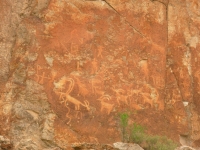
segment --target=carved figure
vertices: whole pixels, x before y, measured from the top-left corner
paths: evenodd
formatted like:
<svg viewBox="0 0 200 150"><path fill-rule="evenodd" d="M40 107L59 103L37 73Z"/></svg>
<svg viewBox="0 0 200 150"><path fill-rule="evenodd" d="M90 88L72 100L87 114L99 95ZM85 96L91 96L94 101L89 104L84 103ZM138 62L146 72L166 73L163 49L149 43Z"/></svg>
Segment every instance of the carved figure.
<svg viewBox="0 0 200 150"><path fill-rule="evenodd" d="M90 142L93 143L99 143L98 139L94 137L89 136Z"/></svg>
<svg viewBox="0 0 200 150"><path fill-rule="evenodd" d="M45 76L45 72L42 73L42 75L39 75L39 70L43 69L38 65L36 71L36 78L37 76L36 82L39 82L37 83L43 84L44 83L44 79L51 79L49 77Z"/></svg>
<svg viewBox="0 0 200 150"><path fill-rule="evenodd" d="M126 92L122 89L118 89L112 88L112 90L116 93L117 101L118 105L120 105L120 101L125 102L128 106L128 99L129 95L124 95L125 93Z"/></svg>
<svg viewBox="0 0 200 150"><path fill-rule="evenodd" d="M35 74L35 70L33 66L28 66L27 69L28 75L30 72L31 76L34 72ZM0 61L0 63L1 63L1 62Z"/></svg>
<svg viewBox="0 0 200 150"><path fill-rule="evenodd" d="M136 98L135 99L136 104L137 103L138 97L141 92L141 89L137 90L135 90L131 89L130 92L129 96L130 94L129 99L133 96ZM135 97L135 96L136 96L137 97Z"/></svg>
<svg viewBox="0 0 200 150"><path fill-rule="evenodd" d="M71 120L71 119L70 115L69 117L70 109L69 107L65 105L65 106L68 110L68 112L66 114L66 118L68 118L69 119L67 123L68 124L70 124Z"/></svg>
<svg viewBox="0 0 200 150"><path fill-rule="evenodd" d="M74 104L75 106L75 110L80 110L80 105L84 106L87 110L90 110L89 103L86 99L83 104L82 102L81 102L75 98L71 96L70 95L65 93L65 99L63 96L63 102L66 104L68 101Z"/></svg>
<svg viewBox="0 0 200 150"><path fill-rule="evenodd" d="M39 70L41 70L43 68L41 67L38 65L37 64L36 73L36 78L37 76L36 80L38 83L39 79Z"/></svg>
<svg viewBox="0 0 200 150"><path fill-rule="evenodd" d="M39 83L42 84L44 83L44 79L51 79L49 77L45 76L45 72L43 72L41 76L38 77L41 77Z"/></svg>
<svg viewBox="0 0 200 150"><path fill-rule="evenodd" d="M151 108L153 105L153 101L150 96L149 93L141 93L142 96L145 103L150 104Z"/></svg>
<svg viewBox="0 0 200 150"><path fill-rule="evenodd" d="M164 80L160 75L156 76L156 75L152 77L154 85L158 88L162 88L164 85Z"/></svg>
<svg viewBox="0 0 200 150"><path fill-rule="evenodd" d="M64 94L59 93L62 92L62 91L64 88L65 83L66 85L67 79L64 75L56 84L54 81L54 85L55 87L53 91L58 95L59 95L59 100L63 99L62 98L62 95ZM59 92L58 89L61 91Z"/></svg>
<svg viewBox="0 0 200 150"><path fill-rule="evenodd" d="M63 103L64 101L65 106L67 102L70 102L74 104L75 106L75 110L80 110L80 105L81 105L87 109L88 111L90 110L89 103L86 99L83 104L82 102L81 102L75 98L70 95L70 92L73 90L74 86L74 80L71 78L67 78L66 81L70 82L69 87L65 93L63 92L56 92L60 94L60 98L62 99L61 103Z"/></svg>
<svg viewBox="0 0 200 150"><path fill-rule="evenodd" d="M101 89L102 84L102 80L96 79L97 78L93 78L89 80L90 85L91 83L92 93L96 95L99 94L101 95L105 93L104 92L98 89Z"/></svg>
<svg viewBox="0 0 200 150"><path fill-rule="evenodd" d="M108 116L112 110L114 106L114 104L111 104L104 101L106 100L110 100L111 98L111 97L107 95L104 95L102 96L98 99L96 100L99 100L101 104L101 113L105 108L107 111Z"/></svg>
<svg viewBox="0 0 200 150"><path fill-rule="evenodd" d="M74 76L74 77L76 80L76 82L78 86L79 90L78 95L82 95L84 98L85 100L85 95L86 97L89 93L89 91L86 87L85 84L82 83L78 77Z"/></svg>
<svg viewBox="0 0 200 150"><path fill-rule="evenodd" d="M149 77L149 73L148 64L147 60L141 60L139 63L141 70L141 71L144 75L145 77L145 79L148 83Z"/></svg>
<svg viewBox="0 0 200 150"><path fill-rule="evenodd" d="M138 96L140 94L141 90L133 90L132 88L131 93L131 95L135 95L134 94Z"/></svg>
<svg viewBox="0 0 200 150"><path fill-rule="evenodd" d="M79 111L77 111L76 114L76 118L78 119L82 119L82 113Z"/></svg>
<svg viewBox="0 0 200 150"><path fill-rule="evenodd" d="M175 115L175 118L179 121L177 122L181 123L181 116L177 115Z"/></svg>
<svg viewBox="0 0 200 150"><path fill-rule="evenodd" d="M92 92L93 94L98 95L96 94L103 95L104 93L105 92L101 90L102 88L102 86L104 82L103 78L104 76L104 72L106 71L102 70L104 71L99 72L99 74L94 76L93 78L89 79L89 83L91 84Z"/></svg>

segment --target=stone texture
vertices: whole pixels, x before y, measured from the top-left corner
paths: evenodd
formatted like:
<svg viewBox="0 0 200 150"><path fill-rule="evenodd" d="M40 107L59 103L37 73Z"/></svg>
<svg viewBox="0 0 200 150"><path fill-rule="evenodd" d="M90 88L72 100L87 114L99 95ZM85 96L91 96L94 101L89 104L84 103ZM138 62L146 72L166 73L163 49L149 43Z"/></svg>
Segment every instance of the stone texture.
<svg viewBox="0 0 200 150"><path fill-rule="evenodd" d="M81 143L73 143L71 146L72 149L77 150L120 150L117 148L112 147L114 146L103 144L95 144Z"/></svg>
<svg viewBox="0 0 200 150"><path fill-rule="evenodd" d="M121 139L118 113L126 111L131 112L129 123L136 122L146 126L149 133L164 135L175 140L195 146L200 146L199 116L200 112L199 93L199 46L200 2L196 0L80 0L0 0L0 51L0 134L10 139L15 149L65 149L75 142L102 143L112 143Z"/></svg>
<svg viewBox="0 0 200 150"><path fill-rule="evenodd" d="M0 150L9 150L13 149L13 146L9 139L6 138L2 136L0 136Z"/></svg>
<svg viewBox="0 0 200 150"><path fill-rule="evenodd" d="M195 150L197 149L187 146L182 146L175 149L176 150Z"/></svg>
<svg viewBox="0 0 200 150"><path fill-rule="evenodd" d="M142 148L137 144L127 143L118 142L113 144L115 148L118 148L120 150L145 150Z"/></svg>

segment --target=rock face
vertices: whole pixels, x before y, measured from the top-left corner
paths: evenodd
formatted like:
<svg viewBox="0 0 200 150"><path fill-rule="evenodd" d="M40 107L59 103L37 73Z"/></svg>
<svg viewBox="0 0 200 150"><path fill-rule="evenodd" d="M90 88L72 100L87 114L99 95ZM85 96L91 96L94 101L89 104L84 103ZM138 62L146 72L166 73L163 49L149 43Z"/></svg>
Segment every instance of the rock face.
<svg viewBox="0 0 200 150"><path fill-rule="evenodd" d="M113 144L115 148L118 148L120 150L145 150L138 145L136 144L126 143L118 142Z"/></svg>
<svg viewBox="0 0 200 150"><path fill-rule="evenodd" d="M77 142L100 143L112 143L121 139L118 113L126 111L131 112L130 121L139 123L147 127L149 133L163 135L191 146L200 146L200 123L199 116L200 112L199 91L200 71L198 70L200 63L199 45L200 17L200 0L85 0L0 0L0 108L0 134L10 139L15 150L20 149L66 149L72 143Z"/></svg>
<svg viewBox="0 0 200 150"><path fill-rule="evenodd" d="M118 148L114 148L114 147L110 145L100 144L96 144L82 143L75 143L71 145L72 149L75 150L120 150Z"/></svg>

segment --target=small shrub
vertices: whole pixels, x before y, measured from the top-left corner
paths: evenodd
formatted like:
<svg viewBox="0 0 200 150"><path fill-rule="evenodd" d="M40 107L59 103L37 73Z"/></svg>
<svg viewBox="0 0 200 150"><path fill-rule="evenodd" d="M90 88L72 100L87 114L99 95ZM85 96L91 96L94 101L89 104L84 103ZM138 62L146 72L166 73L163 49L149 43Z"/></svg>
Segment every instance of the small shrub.
<svg viewBox="0 0 200 150"><path fill-rule="evenodd" d="M130 133L131 131L130 136L130 142L133 142L139 144L143 142L145 137L145 131L144 133L145 129L143 126L142 126L136 123L135 122L131 128L131 129Z"/></svg>
<svg viewBox="0 0 200 150"><path fill-rule="evenodd" d="M148 150L156 150L156 145L159 139L159 137L157 136L150 136L148 135L145 140L148 146L147 147Z"/></svg>
<svg viewBox="0 0 200 150"><path fill-rule="evenodd" d="M120 123L122 134L122 141L124 142L129 139L129 142L131 142L139 144L144 144L144 149L147 150L174 150L177 146L178 148L178 144L176 143L164 136L155 136L149 135L145 133L145 128L142 126L136 123L133 124L129 126L129 132L127 132L129 116L128 113L125 112L120 114Z"/></svg>
<svg viewBox="0 0 200 150"><path fill-rule="evenodd" d="M147 145L147 150L173 150L179 145L177 144L171 140L164 136L149 136L146 138L146 142L148 146Z"/></svg>
<svg viewBox="0 0 200 150"><path fill-rule="evenodd" d="M120 116L120 125L122 129L122 137L123 143L127 138L127 134L126 136L127 132L127 129L129 116L128 113L124 112L126 113L121 113Z"/></svg>

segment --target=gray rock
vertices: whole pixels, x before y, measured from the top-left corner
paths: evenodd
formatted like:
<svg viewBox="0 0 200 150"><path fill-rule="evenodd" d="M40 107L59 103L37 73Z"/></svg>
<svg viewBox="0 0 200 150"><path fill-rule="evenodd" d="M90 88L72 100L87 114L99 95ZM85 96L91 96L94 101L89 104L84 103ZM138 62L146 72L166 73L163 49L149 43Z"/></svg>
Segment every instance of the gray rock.
<svg viewBox="0 0 200 150"><path fill-rule="evenodd" d="M117 142L113 144L114 146L114 148L118 148L120 150L145 150L142 148L137 144L127 143Z"/></svg>

